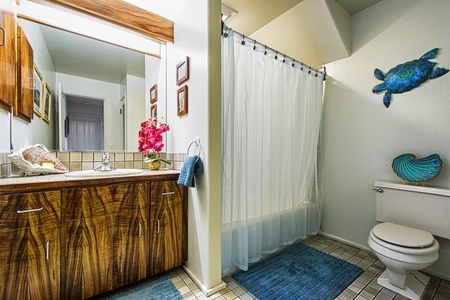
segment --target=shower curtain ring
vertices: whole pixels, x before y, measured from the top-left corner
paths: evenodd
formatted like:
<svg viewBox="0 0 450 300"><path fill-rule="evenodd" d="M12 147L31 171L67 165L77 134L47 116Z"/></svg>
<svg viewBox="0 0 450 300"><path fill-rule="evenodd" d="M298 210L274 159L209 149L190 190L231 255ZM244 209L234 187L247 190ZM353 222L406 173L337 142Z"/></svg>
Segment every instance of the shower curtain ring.
<svg viewBox="0 0 450 300"><path fill-rule="evenodd" d="M242 40L241 45L245 45L245 35L241 35L243 36Z"/></svg>

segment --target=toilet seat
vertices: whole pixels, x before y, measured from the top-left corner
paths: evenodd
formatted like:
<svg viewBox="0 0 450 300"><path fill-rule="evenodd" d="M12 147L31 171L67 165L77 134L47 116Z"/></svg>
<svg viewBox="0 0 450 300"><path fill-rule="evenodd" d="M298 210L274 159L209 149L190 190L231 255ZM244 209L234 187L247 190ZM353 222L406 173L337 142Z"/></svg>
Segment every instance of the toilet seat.
<svg viewBox="0 0 450 300"><path fill-rule="evenodd" d="M426 232L431 235L432 239L431 245L430 246L428 236L424 239L418 238L419 243L417 241L410 243L406 242L407 245L418 245L416 244L429 245L427 246L419 247L415 247L399 245L400 243L404 243L407 239L400 237L399 240L393 243L382 239L375 235L375 231L380 235L385 238L391 240L395 237L395 233L390 234L384 231L392 228L396 229L400 229L392 231L398 233L405 232L410 234L415 235L417 229L406 227L406 230L407 231L403 231L405 228L397 228L397 226L405 227L397 224L389 223L391 225L383 226L379 226L387 223L382 223L375 226L370 232L369 239L376 245L372 245L371 248L376 247L379 251L383 252L390 251L396 252L400 254L405 254L418 255L423 256L433 254L438 252L439 248L439 244L430 233ZM379 228L376 230L374 229Z"/></svg>
<svg viewBox="0 0 450 300"><path fill-rule="evenodd" d="M375 236L384 241L388 243L403 247L414 248L425 248L431 246L434 242L434 238L429 232L392 223L387 222L376 225L372 230Z"/></svg>

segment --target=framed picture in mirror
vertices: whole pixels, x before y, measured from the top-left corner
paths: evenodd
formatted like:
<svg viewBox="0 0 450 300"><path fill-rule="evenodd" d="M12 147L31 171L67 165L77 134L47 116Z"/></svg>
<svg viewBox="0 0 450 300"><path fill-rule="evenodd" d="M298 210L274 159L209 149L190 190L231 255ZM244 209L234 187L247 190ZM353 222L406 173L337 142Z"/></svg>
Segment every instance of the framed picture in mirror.
<svg viewBox="0 0 450 300"><path fill-rule="evenodd" d="M50 89L48 84L46 82L43 84L44 88L43 93L43 97L42 118L48 123L50 123L51 106L52 100L52 93Z"/></svg>
<svg viewBox="0 0 450 300"><path fill-rule="evenodd" d="M176 69L176 84L179 85L189 79L189 57L186 57L183 61L177 64Z"/></svg>
<svg viewBox="0 0 450 300"><path fill-rule="evenodd" d="M157 118L157 105L155 104L151 106L150 111L150 117L153 118Z"/></svg>
<svg viewBox="0 0 450 300"><path fill-rule="evenodd" d="M180 116L188 113L188 86L186 85L177 90L177 115Z"/></svg>
<svg viewBox="0 0 450 300"><path fill-rule="evenodd" d="M150 92L150 103L155 103L158 99L158 93L157 84L155 84L151 87Z"/></svg>
<svg viewBox="0 0 450 300"><path fill-rule="evenodd" d="M33 107L34 113L38 115L38 116L42 116L42 101L43 97L42 96L43 82L43 78L36 65L34 63L33 88Z"/></svg>

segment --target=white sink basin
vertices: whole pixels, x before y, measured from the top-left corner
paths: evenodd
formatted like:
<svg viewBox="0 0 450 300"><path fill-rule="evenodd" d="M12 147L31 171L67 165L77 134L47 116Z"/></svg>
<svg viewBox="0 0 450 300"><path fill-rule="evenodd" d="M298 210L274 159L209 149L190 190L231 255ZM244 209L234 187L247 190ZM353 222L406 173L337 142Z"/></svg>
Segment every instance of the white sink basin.
<svg viewBox="0 0 450 300"><path fill-rule="evenodd" d="M90 170L76 171L64 173L65 176L70 177L113 177L131 175L138 174L144 171L140 169L115 169L117 170L107 171L100 171Z"/></svg>

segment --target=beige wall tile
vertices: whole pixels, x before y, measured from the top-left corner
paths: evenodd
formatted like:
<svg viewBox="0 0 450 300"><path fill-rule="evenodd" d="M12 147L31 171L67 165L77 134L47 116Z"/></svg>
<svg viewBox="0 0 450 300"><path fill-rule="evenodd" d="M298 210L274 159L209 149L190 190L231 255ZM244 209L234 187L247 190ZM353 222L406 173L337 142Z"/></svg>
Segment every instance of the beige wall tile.
<svg viewBox="0 0 450 300"><path fill-rule="evenodd" d="M136 169L142 169L143 167L143 162L141 161L133 161L133 168Z"/></svg>
<svg viewBox="0 0 450 300"><path fill-rule="evenodd" d="M60 162L69 162L70 160L70 153L68 152L57 152L57 157Z"/></svg>
<svg viewBox="0 0 450 300"><path fill-rule="evenodd" d="M78 171L82 170L82 167L81 162L71 162L69 166L70 171Z"/></svg>
<svg viewBox="0 0 450 300"><path fill-rule="evenodd" d="M92 162L93 160L93 153L91 152L86 152L82 153L82 161L85 162Z"/></svg>
<svg viewBox="0 0 450 300"><path fill-rule="evenodd" d="M82 158L81 156L81 152L70 152L70 162L81 162Z"/></svg>
<svg viewBox="0 0 450 300"><path fill-rule="evenodd" d="M94 168L94 163L92 162L85 162L83 161L81 165L82 166L82 170L93 170Z"/></svg>
<svg viewBox="0 0 450 300"><path fill-rule="evenodd" d="M96 152L92 155L94 155L94 161L99 162L103 161L102 160L102 156L103 154L104 153ZM110 158L111 160L111 155Z"/></svg>
<svg viewBox="0 0 450 300"><path fill-rule="evenodd" d="M122 161L123 163L124 159L124 153L115 153L115 156L114 161L119 162L117 161Z"/></svg>
<svg viewBox="0 0 450 300"><path fill-rule="evenodd" d="M125 168L125 163L122 161L116 161L112 163L113 167L117 169L121 169Z"/></svg>

